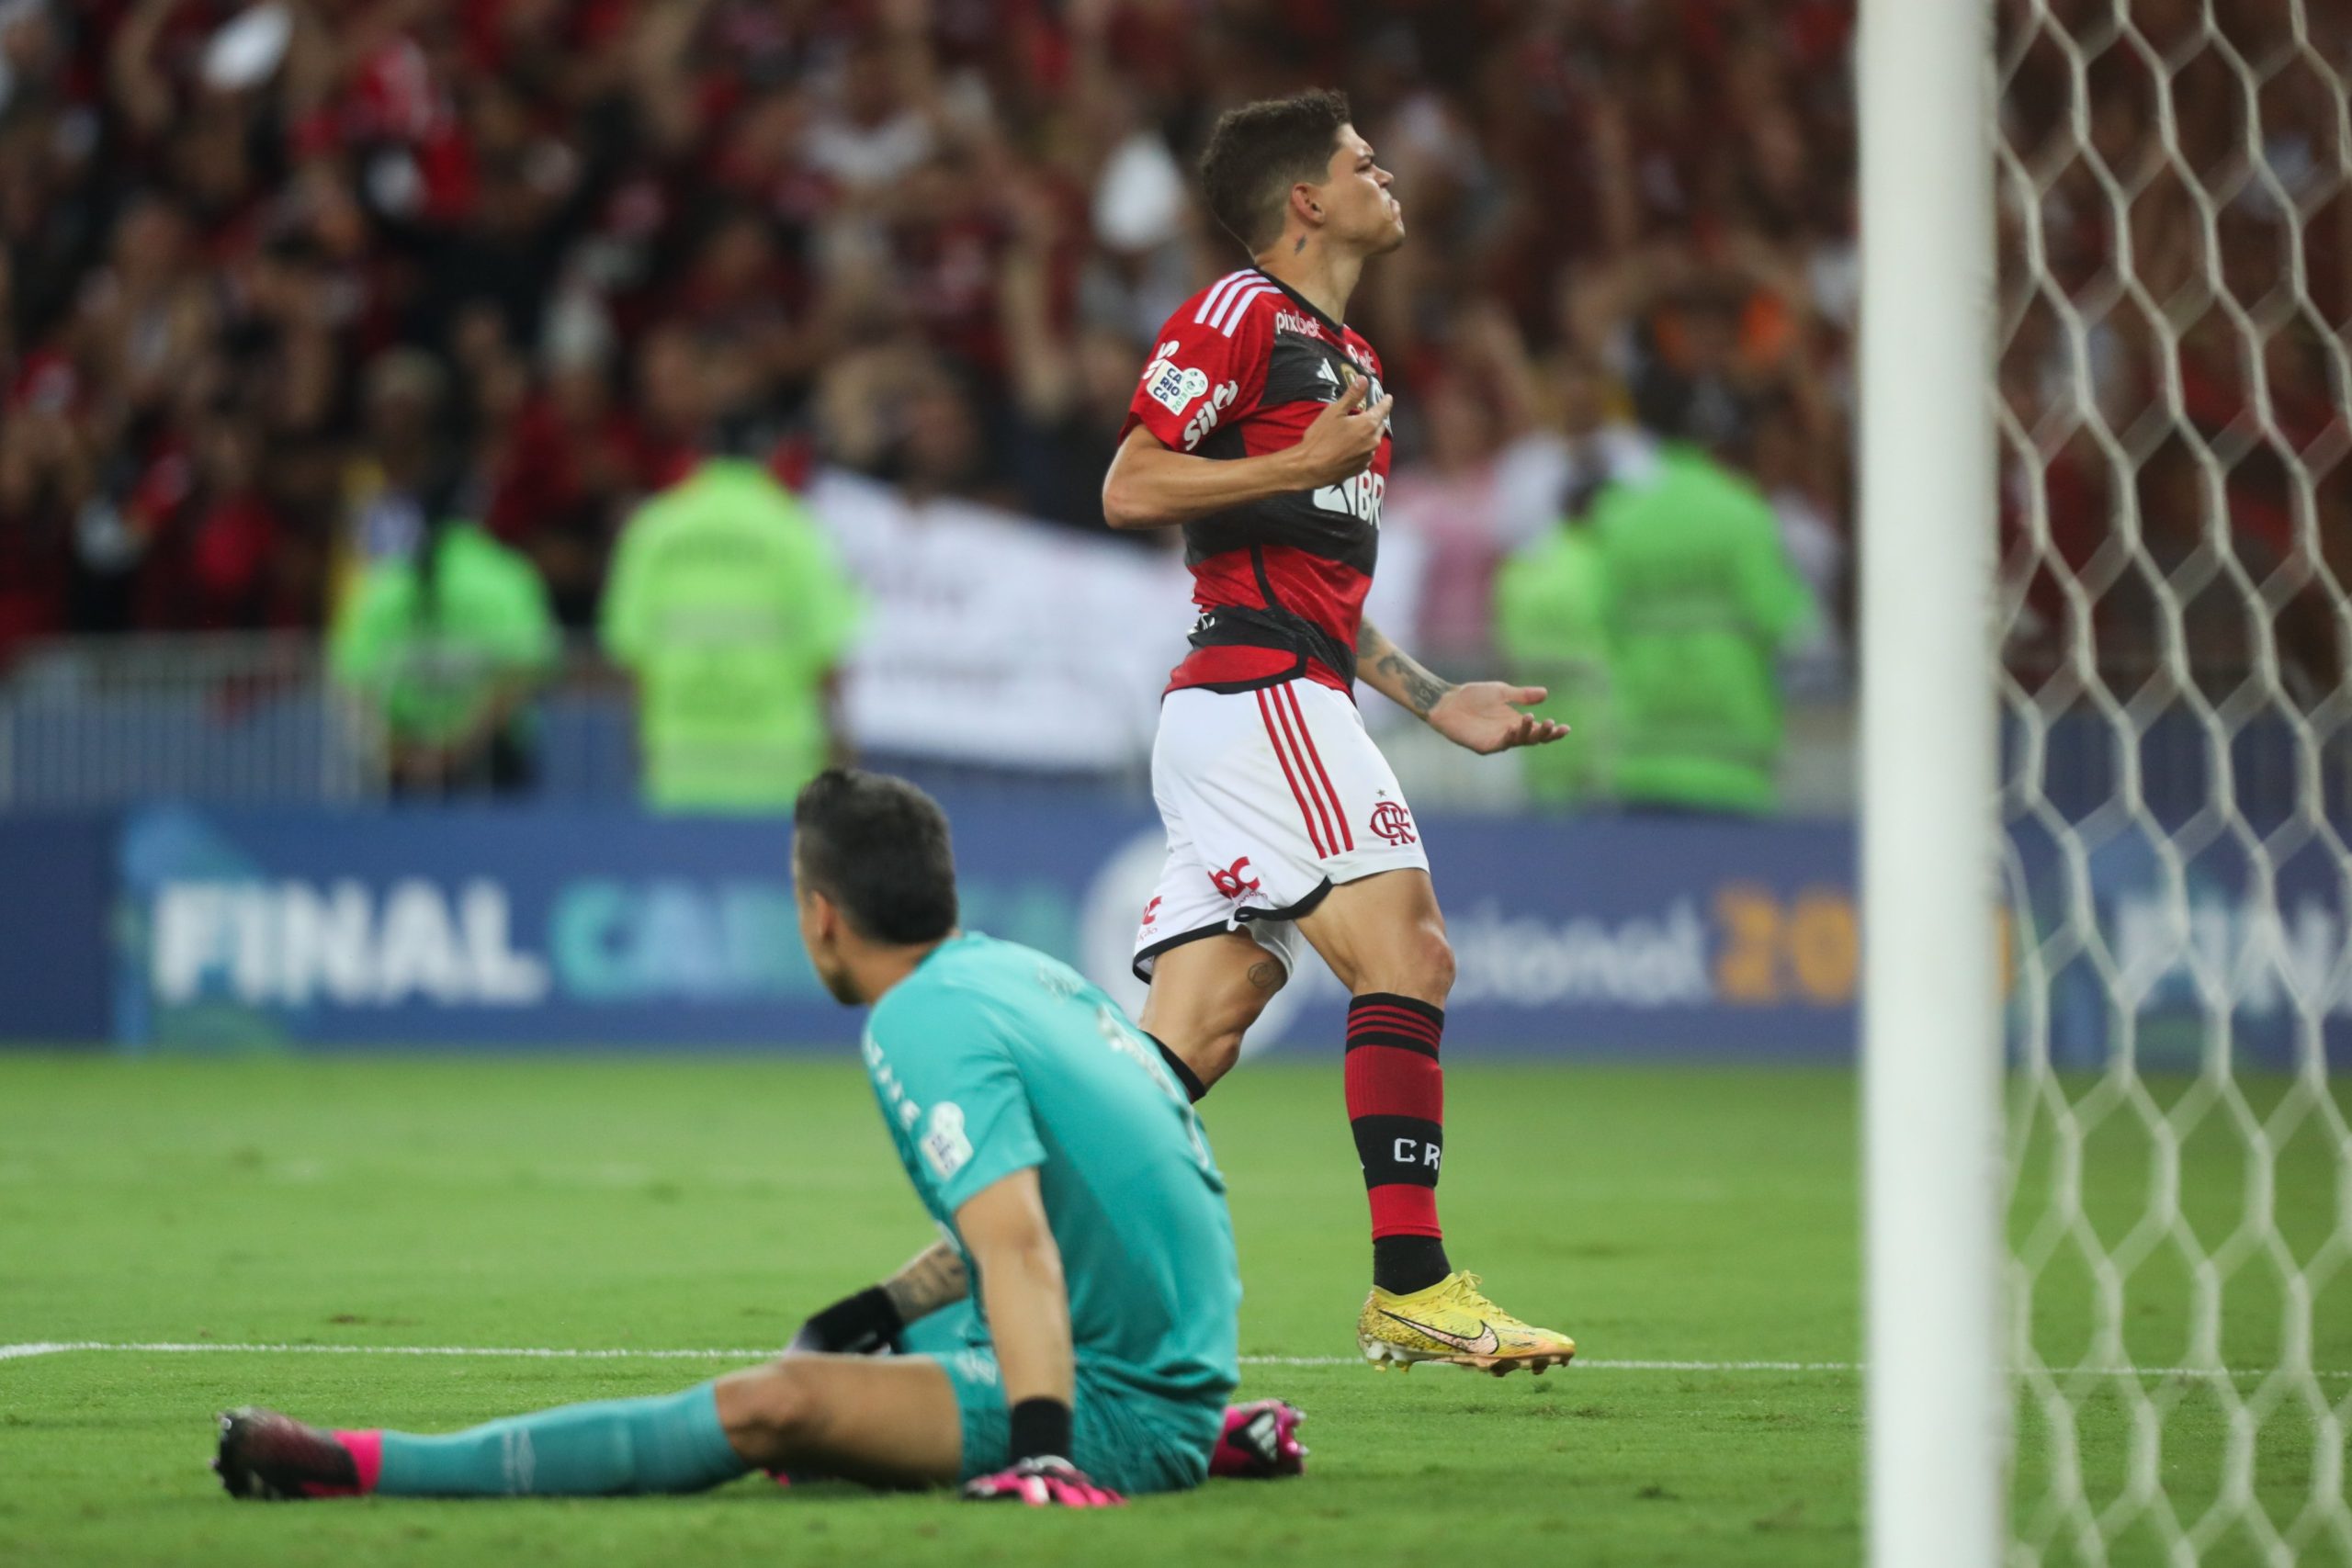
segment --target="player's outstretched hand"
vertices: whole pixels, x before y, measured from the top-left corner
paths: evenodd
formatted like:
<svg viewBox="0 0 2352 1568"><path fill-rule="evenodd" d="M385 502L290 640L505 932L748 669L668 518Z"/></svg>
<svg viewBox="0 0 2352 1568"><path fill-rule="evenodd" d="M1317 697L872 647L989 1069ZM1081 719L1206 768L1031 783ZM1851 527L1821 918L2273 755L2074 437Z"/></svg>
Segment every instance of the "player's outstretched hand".
<svg viewBox="0 0 2352 1568"><path fill-rule="evenodd" d="M1296 450L1304 484L1318 488L1355 477L1370 468L1395 399L1386 395L1366 407L1370 383L1365 377L1353 376L1336 400L1324 407L1306 431Z"/></svg>
<svg viewBox="0 0 2352 1568"><path fill-rule="evenodd" d="M1027 1506L1085 1508L1123 1506L1125 1500L1118 1494L1096 1483L1065 1459L1048 1456L1023 1460L998 1472L976 1478L963 1487L964 1500L986 1502L1017 1502Z"/></svg>
<svg viewBox="0 0 2352 1568"><path fill-rule="evenodd" d="M1518 686L1500 682L1477 682L1462 684L1446 693L1429 712L1428 722L1440 733L1475 753L1490 754L1515 747L1545 744L1565 738L1569 732L1567 726L1519 711L1521 706L1543 702L1548 694L1545 688Z"/></svg>

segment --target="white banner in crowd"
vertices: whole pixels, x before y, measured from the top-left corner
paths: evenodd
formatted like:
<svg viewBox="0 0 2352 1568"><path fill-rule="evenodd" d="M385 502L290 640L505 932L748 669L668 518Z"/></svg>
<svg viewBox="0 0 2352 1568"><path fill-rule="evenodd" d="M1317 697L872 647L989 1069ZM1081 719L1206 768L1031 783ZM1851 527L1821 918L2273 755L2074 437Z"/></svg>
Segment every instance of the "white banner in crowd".
<svg viewBox="0 0 2352 1568"><path fill-rule="evenodd" d="M845 678L846 725L860 749L1016 768L1102 772L1144 766L1148 761L1161 690L1183 655L1193 615L1190 580L1177 550L1146 551L1107 535L1099 538L955 499L912 503L888 483L827 468L803 492L868 596L868 617ZM1366 613L1391 626L1411 627L1418 607L1424 550L1418 540L1393 531L1382 540L1382 564ZM1387 704L1359 686L1359 699L1385 711Z"/></svg>
<svg viewBox="0 0 2352 1568"><path fill-rule="evenodd" d="M986 507L949 499L912 504L889 484L829 469L817 476L804 494L869 597L867 620L845 682L846 724L860 749L1023 768L1107 771L1140 765L1148 757L1160 689L1183 653L1191 620L1190 581L1178 557L1052 527Z"/></svg>

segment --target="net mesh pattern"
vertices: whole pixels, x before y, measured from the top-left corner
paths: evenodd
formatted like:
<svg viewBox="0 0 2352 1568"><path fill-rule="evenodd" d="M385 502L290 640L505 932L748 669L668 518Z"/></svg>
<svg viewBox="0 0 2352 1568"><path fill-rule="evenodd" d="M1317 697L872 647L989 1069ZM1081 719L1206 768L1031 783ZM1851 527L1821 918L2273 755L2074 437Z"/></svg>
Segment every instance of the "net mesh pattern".
<svg viewBox="0 0 2352 1568"><path fill-rule="evenodd" d="M2011 1051L2009 1347L2017 1379L2011 1558L2018 1562L2352 1562L2345 1465L2352 1407L2352 1149L2343 1078L2352 1050L2352 4L2345 0L1998 0L1996 424L2002 464L2003 767Z"/></svg>

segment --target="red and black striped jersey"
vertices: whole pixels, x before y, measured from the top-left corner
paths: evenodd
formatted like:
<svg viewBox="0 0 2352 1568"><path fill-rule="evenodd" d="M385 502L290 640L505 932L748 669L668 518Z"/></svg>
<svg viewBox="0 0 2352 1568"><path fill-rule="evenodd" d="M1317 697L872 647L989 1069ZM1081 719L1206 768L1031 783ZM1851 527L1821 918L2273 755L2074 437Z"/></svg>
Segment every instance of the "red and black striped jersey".
<svg viewBox="0 0 2352 1568"><path fill-rule="evenodd" d="M1367 471L1340 484L1287 493L1186 523L1183 533L1199 615L1192 636L1193 651L1172 673L1170 687L1245 691L1301 676L1351 693L1361 614L1375 564L1379 524L1393 443L1385 430ZM1261 455L1297 446L1309 423L1358 376L1370 378L1367 404L1383 396L1379 358L1362 336L1333 321L1278 280L1254 268L1231 274L1184 303L1165 325L1133 400L1121 439L1139 424L1172 450L1218 460Z"/></svg>

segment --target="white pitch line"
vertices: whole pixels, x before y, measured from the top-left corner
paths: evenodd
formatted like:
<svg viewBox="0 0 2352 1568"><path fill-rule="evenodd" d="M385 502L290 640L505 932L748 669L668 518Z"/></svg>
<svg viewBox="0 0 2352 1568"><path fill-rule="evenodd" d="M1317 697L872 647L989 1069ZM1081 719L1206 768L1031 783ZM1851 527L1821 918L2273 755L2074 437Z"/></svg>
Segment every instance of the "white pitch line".
<svg viewBox="0 0 2352 1568"><path fill-rule="evenodd" d="M0 1361L75 1352L171 1354L287 1354L599 1360L666 1359L752 1361L776 1355L775 1348L657 1348L364 1345L284 1343L57 1341L0 1344ZM1571 1370L1629 1371L1834 1373L1856 1375L1863 1370L1858 1361L1620 1359L1581 1358L1568 1364ZM2050 1375L2062 1381L2072 1376L2261 1379L2274 1374L2271 1369L2108 1367L2053 1369ZM1310 1367L1359 1365L1362 1358L1347 1356L1240 1356L1245 1366ZM2309 1375L2324 1381L2352 1380L2352 1371L2319 1370Z"/></svg>

